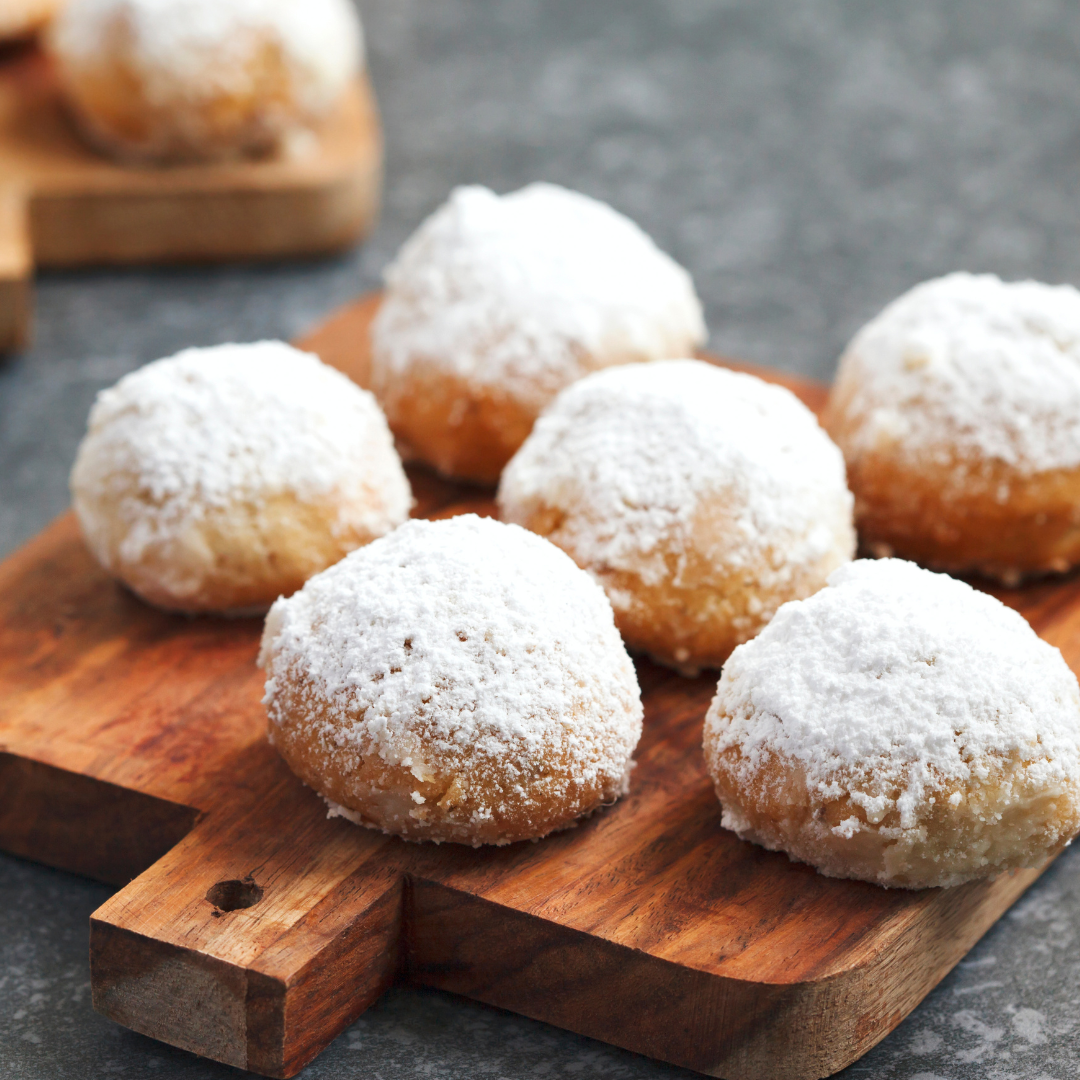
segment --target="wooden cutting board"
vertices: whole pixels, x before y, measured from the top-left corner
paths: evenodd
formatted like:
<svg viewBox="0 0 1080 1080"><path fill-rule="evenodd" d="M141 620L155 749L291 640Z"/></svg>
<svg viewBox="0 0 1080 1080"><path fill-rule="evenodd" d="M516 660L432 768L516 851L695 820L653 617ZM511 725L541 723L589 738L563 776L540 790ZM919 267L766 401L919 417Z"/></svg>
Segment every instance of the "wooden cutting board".
<svg viewBox="0 0 1080 1080"><path fill-rule="evenodd" d="M366 77L357 80L318 133L314 147L302 157L213 165L138 167L119 164L91 150L80 140L66 112L49 62L39 50L29 45L0 57L0 353L26 344L32 315L31 286L34 266L50 267L161 262L204 262L319 255L347 248L372 227L378 210L381 181L382 143L374 97Z"/></svg>
<svg viewBox="0 0 1080 1080"><path fill-rule="evenodd" d="M124 886L91 917L91 975L95 1008L123 1025L214 1059L274 1077L292 1076L396 980L450 990L651 1056L733 1080L810 1080L844 1068L894 1028L1037 876L1034 870L949 890L903 891L828 879L724 831L700 751L701 726L716 677L689 680L639 660L646 726L630 796L561 835L499 849L412 845L326 817L324 803L288 771L266 741L261 674L254 668L260 621L170 616L149 608L109 580L91 560L68 514L0 566L0 845L7 851ZM1080 578L1001 593L1077 668L1080 664ZM367 369L368 326L379 299L368 297L301 342L362 381ZM418 514L492 513L490 491L445 483L413 469ZM825 388L762 371L819 408Z"/></svg>

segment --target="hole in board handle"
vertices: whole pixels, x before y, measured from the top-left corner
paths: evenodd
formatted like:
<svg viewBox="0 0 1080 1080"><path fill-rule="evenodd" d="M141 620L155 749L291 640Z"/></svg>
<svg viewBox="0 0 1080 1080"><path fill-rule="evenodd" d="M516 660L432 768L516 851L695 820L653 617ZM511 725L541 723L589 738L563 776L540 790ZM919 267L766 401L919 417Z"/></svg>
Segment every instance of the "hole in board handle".
<svg viewBox="0 0 1080 1080"><path fill-rule="evenodd" d="M250 877L243 880L233 879L216 882L208 891L205 898L219 910L214 912L214 915L254 906L263 898L263 890Z"/></svg>

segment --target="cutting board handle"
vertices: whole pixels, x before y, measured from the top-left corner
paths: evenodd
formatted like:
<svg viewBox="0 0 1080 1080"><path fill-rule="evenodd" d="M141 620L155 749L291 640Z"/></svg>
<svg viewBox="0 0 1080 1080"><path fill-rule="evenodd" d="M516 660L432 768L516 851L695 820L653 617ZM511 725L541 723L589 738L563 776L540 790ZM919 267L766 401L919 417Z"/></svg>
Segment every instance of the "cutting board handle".
<svg viewBox="0 0 1080 1080"><path fill-rule="evenodd" d="M236 767L238 776L275 776L275 782L254 794L241 782L170 851L111 898L92 915L90 942L93 1005L98 1012L139 1032L224 1063L272 1077L291 1077L383 993L398 973L405 887L398 844L344 822L327 823L325 805L287 771L262 739ZM270 819L279 827L264 829Z"/></svg>
<svg viewBox="0 0 1080 1080"><path fill-rule="evenodd" d="M32 310L31 281L33 270L33 250L31 240L29 195L20 185L0 186L0 353L15 351L26 347L29 343Z"/></svg>

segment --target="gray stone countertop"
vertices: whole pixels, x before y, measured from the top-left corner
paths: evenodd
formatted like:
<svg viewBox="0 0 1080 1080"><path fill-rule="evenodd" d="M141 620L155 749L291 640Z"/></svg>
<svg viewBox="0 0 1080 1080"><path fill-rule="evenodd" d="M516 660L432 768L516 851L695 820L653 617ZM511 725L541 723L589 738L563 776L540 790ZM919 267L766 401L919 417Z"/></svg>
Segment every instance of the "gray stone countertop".
<svg viewBox="0 0 1080 1080"><path fill-rule="evenodd" d="M921 279L957 268L1080 283L1080 6L1060 0L555 0L367 0L362 6L389 150L383 223L367 245L341 260L272 266L44 274L38 280L35 346L0 365L0 555L31 536L67 505L66 477L93 395L125 372L186 345L296 335L340 303L377 285L380 271L409 232L459 182L481 182L503 192L534 179L550 179L605 199L637 220L695 275L717 351L826 379L851 332L889 300ZM1080 851L1068 851L896 1032L842 1075L887 1080L1067 1080L1080 1075ZM110 893L104 886L0 855L0 1074L11 1080L82 1080L109 1076L204 1080L237 1073L113 1026L90 1008L87 957L88 916ZM301 1074L308 1080L364 1078L661 1078L692 1074L539 1024L438 993L394 990Z"/></svg>

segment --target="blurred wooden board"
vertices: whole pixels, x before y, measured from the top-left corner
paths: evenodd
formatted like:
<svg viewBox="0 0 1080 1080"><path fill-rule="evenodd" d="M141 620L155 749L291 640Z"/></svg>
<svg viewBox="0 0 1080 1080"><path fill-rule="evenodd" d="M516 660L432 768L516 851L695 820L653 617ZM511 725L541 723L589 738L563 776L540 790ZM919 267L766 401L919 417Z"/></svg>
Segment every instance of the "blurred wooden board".
<svg viewBox="0 0 1080 1080"><path fill-rule="evenodd" d="M88 148L79 138L65 110L47 59L32 46L5 56L0 63L0 353L26 343L31 320L33 267L71 267L84 265L267 259L325 254L346 248L372 228L379 208L383 148L375 102L367 77L356 80L334 114L318 131L311 151L301 156L214 165L139 167L117 163Z"/></svg>
<svg viewBox="0 0 1080 1080"><path fill-rule="evenodd" d="M95 1008L123 1025L220 1061L275 1077L292 1076L396 980L447 989L661 1059L732 1080L807 1080L828 1075L856 1059L895 1027L1038 875L1033 870L951 890L897 891L825 878L723 830L700 750L701 727L715 678L689 679L639 660L646 728L629 796L564 834L499 849L412 845L326 817L324 804L288 771L266 741L261 674L254 668L260 621L176 618L151 609L115 585L93 564L68 514L0 566L0 844L5 850L124 886L91 919L91 975ZM1070 578L999 594L1080 667L1080 579ZM300 344L361 379L366 371L368 328L379 298L370 296L338 314ZM491 493L411 471L420 516L493 511ZM759 371L796 389L813 408L824 402L822 386Z"/></svg>

